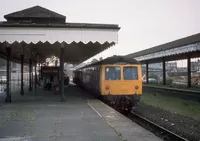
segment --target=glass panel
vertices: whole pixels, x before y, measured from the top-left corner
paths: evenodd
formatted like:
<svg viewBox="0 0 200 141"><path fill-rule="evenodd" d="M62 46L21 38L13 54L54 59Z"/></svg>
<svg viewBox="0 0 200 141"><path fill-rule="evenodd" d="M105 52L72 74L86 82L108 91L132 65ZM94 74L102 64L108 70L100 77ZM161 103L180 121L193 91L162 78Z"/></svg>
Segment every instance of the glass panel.
<svg viewBox="0 0 200 141"><path fill-rule="evenodd" d="M120 80L121 79L120 76L120 67L106 67L105 70L105 80Z"/></svg>
<svg viewBox="0 0 200 141"><path fill-rule="evenodd" d="M138 68L136 67L124 67L123 70L124 80L137 80L138 78Z"/></svg>

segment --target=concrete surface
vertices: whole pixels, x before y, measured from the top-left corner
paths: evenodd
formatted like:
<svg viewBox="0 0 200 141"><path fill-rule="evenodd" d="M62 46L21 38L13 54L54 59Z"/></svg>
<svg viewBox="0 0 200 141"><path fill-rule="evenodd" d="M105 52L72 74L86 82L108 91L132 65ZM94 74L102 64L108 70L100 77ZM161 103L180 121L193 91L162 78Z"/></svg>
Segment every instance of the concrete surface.
<svg viewBox="0 0 200 141"><path fill-rule="evenodd" d="M99 101L94 99L89 95L85 92L75 86L71 86L65 90L66 102L60 102L60 95L56 95L51 92L42 90L43 89L37 89L37 93L38 94L34 95L34 91L32 92L25 91L25 95L21 97L19 92L12 93L12 104L3 104L0 108L0 141L121 141L127 139L133 141L147 140L149 141L153 140L158 141L160 140L149 132L124 117L109 107ZM117 128L120 132L120 133L116 130Z"/></svg>
<svg viewBox="0 0 200 141"><path fill-rule="evenodd" d="M88 100L89 105L97 112L99 116L103 118L118 134L119 135L124 139L128 140L129 141L162 141L162 140L150 132L140 126L113 109L105 104L98 100Z"/></svg>

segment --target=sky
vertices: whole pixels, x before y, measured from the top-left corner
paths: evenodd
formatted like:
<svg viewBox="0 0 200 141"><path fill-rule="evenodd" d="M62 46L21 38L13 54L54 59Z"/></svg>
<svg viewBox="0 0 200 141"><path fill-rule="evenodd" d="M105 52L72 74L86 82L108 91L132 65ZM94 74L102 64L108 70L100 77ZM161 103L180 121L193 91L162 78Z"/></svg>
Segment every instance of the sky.
<svg viewBox="0 0 200 141"><path fill-rule="evenodd" d="M97 58L101 57L105 58L109 56L116 55L124 55L132 53L152 47L175 40L181 38L189 36L200 32L200 0L122 0L63 0L5 0L0 0L1 3L0 8L0 21L4 21L3 15L37 5L39 5L46 8L66 16L66 22L94 23L117 24L121 27L120 31L118 33L118 38L119 42L114 46L99 54L88 60L90 62L93 58Z"/></svg>

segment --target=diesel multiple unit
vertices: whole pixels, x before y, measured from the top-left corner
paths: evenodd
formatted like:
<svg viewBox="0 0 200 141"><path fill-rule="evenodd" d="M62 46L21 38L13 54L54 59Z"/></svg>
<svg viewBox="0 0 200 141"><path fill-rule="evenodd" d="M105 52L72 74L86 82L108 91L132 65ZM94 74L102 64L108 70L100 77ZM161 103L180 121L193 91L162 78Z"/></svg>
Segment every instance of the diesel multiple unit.
<svg viewBox="0 0 200 141"><path fill-rule="evenodd" d="M136 60L131 58L120 56L114 56L105 59L101 61L88 65L78 69L73 72L73 81L76 85L80 86L89 90L97 97L112 104L115 108L125 110L129 110L129 111L139 102L142 92L142 75L141 64Z"/></svg>

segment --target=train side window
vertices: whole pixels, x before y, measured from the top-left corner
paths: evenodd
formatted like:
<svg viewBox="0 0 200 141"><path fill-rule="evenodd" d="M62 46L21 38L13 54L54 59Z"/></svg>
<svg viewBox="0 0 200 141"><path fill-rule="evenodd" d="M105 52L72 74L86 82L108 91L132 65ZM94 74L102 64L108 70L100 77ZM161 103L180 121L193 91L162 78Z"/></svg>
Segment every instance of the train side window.
<svg viewBox="0 0 200 141"><path fill-rule="evenodd" d="M105 70L105 80L120 80L121 79L120 74L120 70L121 72L120 67L106 67Z"/></svg>
<svg viewBox="0 0 200 141"><path fill-rule="evenodd" d="M123 70L124 80L138 80L138 68L136 67L124 67Z"/></svg>

